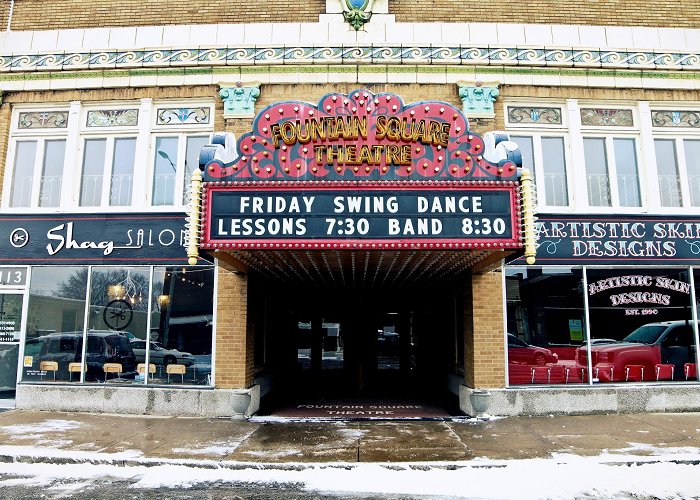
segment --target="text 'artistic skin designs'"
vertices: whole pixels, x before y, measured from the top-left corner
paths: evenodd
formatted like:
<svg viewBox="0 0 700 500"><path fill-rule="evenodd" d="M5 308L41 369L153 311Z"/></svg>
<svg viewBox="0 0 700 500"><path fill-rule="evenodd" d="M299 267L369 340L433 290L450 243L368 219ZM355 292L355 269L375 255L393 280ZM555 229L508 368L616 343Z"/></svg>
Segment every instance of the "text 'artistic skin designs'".
<svg viewBox="0 0 700 500"><path fill-rule="evenodd" d="M263 109L253 121L253 130L238 139L235 153L227 147L202 152L201 227L205 228L201 244L202 248L515 248L521 246L517 146L501 133L488 133L485 138L470 132L468 120L460 110L445 102L422 102L406 105L396 94L357 90L347 95L336 93L324 95L316 105L295 101L278 102ZM229 154L232 161L222 159Z"/></svg>
<svg viewBox="0 0 700 500"><path fill-rule="evenodd" d="M467 119L461 111L448 103L436 102L422 102L405 105L400 97L389 93L374 94L365 90L358 90L347 95L335 93L324 95L317 106L298 101L276 103L262 110L253 121L253 132L242 135L237 144L237 158L233 163L210 162L203 174L203 181L254 180L339 180L343 179L396 180L425 179L516 180L516 164L509 159L493 163L485 158L485 141L478 135L470 132Z"/></svg>

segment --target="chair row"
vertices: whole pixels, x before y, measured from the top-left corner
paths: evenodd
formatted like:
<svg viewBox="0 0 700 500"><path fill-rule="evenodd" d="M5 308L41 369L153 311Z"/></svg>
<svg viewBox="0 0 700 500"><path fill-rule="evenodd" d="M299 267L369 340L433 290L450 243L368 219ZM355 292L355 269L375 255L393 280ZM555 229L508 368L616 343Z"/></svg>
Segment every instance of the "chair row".
<svg viewBox="0 0 700 500"><path fill-rule="evenodd" d="M564 383L570 383L574 382L579 383L587 381L587 368L583 367L578 367L566 366L564 369ZM532 366L530 383L552 383L552 366ZM675 365L660 363L654 366L655 381L674 380ZM644 365L629 364L631 365L625 365L624 381L644 381ZM605 368L595 368L594 375L599 381L608 382L614 380L614 367L610 366ZM697 377L696 363L684 363L684 374L685 380L691 380Z"/></svg>
<svg viewBox="0 0 700 500"><path fill-rule="evenodd" d="M181 380L184 384L184 376L187 370L187 366L180 364L170 364L165 367L169 383L171 375L181 375ZM106 363L102 366L105 376L106 381L110 373L115 374L119 380L123 371L123 365L120 363ZM42 372L53 372L53 380L56 381L56 372L60 369L57 361L41 361L39 368ZM80 373L82 364L78 362L72 362L68 364L68 370L71 382L73 379L73 373ZM138 363L137 368L137 373L144 376L146 368L145 363ZM150 362L148 370L149 374L156 374L156 365ZM87 365L85 365L82 370L87 372Z"/></svg>

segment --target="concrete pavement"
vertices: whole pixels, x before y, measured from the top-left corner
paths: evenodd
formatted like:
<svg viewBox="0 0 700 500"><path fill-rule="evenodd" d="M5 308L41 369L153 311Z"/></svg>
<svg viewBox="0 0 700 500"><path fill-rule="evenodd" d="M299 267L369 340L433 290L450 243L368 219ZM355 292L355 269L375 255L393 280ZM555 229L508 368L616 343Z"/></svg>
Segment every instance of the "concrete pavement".
<svg viewBox="0 0 700 500"><path fill-rule="evenodd" d="M592 457L608 452L614 461L614 454L649 458L665 449L700 449L700 413L609 414L605 415L535 417L513 417L483 421L457 418L448 420L378 420L323 422L319 421L288 421L262 418L245 421L198 418L106 415L100 414L44 412L11 410L0 414L0 462L25 461L91 461L157 462L175 459L198 462L251 463L275 467L301 463L362 462L451 462L478 459L508 459L547 458L559 452Z"/></svg>

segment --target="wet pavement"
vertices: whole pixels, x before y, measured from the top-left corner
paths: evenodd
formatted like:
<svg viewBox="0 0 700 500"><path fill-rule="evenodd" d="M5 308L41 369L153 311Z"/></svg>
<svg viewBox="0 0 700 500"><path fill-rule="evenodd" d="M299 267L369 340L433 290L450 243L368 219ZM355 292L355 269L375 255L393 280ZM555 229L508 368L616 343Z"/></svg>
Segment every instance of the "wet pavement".
<svg viewBox="0 0 700 500"><path fill-rule="evenodd" d="M95 454L107 454L127 460L206 460L269 464L352 462L449 462L479 459L506 459L547 458L558 452L593 457L604 453L648 457L665 448L700 448L700 413L634 414L534 417L513 417L484 421L473 419L426 420L296 421L254 419L250 421L176 417L124 416L97 414L44 412L11 410L0 413L0 461L15 461L31 456L58 457L62 460L94 460Z"/></svg>

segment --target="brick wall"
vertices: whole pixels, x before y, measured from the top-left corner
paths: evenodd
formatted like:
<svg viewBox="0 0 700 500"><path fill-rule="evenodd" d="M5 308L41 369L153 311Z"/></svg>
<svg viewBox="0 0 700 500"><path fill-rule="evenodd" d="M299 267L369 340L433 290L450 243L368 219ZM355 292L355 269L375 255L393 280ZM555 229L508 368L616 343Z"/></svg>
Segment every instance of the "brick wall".
<svg viewBox="0 0 700 500"><path fill-rule="evenodd" d="M16 0L12 20L12 30L39 30L102 27L192 24L242 23L265 22L317 22L321 13L325 12L325 0L308 0L294 4L292 9L285 2L260 2L249 0L231 0L224 2L214 2L198 0L181 1L177 0L121 0L117 5L113 2L97 2L93 0L58 0L47 2L42 2L35 0ZM2 29L6 27L10 1L2 1L0 19L4 19Z"/></svg>
<svg viewBox="0 0 700 500"><path fill-rule="evenodd" d="M0 186L4 186L4 174L5 170L3 167L5 163L4 159L7 157L7 151L9 135L5 131L9 131L11 116L11 106L7 103L2 103L0 106L0 131L4 131L5 133L0 133Z"/></svg>
<svg viewBox="0 0 700 500"><path fill-rule="evenodd" d="M474 388L500 388L505 387L505 359L502 287L502 279L500 270L473 276L471 290L466 294L465 313L465 385Z"/></svg>
<svg viewBox="0 0 700 500"><path fill-rule="evenodd" d="M218 285L216 339L215 374L215 383L217 388L247 388L253 384L254 369L253 348L253 336L248 319L248 276L234 273L234 269L227 264L220 261L217 269Z"/></svg>
<svg viewBox="0 0 700 500"><path fill-rule="evenodd" d="M410 1L390 0L389 7L390 12L395 14L397 22L482 22L593 25L678 27L693 28L700 28L700 2L692 0L660 1L654 0L616 0L577 2L570 2L562 0L534 0L526 2L508 1L502 0L485 4L467 4L460 0L448 0Z"/></svg>
<svg viewBox="0 0 700 500"><path fill-rule="evenodd" d="M325 12L325 0L313 0L296 3L291 9L283 2L266 2L262 8L260 3L249 0L235 0L224 2L161 0L121 0L117 9L113 3L90 0L60 0L49 2L41 2L34 0L16 0L12 22L12 30L37 30L98 27L267 22L318 22L318 15ZM456 0L436 0L410 1L389 0L389 10L399 22L493 22L516 23L675 27L700 28L700 3L696 0L657 1L653 0L613 0L590 2L566 2L562 0L534 0L530 2L501 1L468 7L464 2ZM3 30L6 25L10 2L6 0L0 6L0 20Z"/></svg>

